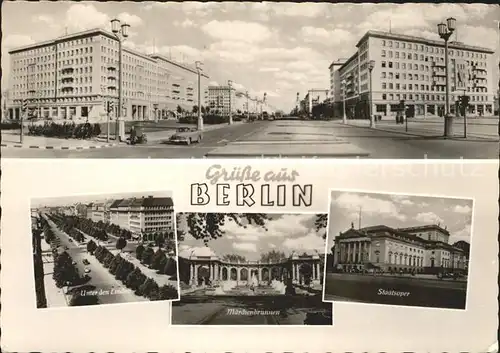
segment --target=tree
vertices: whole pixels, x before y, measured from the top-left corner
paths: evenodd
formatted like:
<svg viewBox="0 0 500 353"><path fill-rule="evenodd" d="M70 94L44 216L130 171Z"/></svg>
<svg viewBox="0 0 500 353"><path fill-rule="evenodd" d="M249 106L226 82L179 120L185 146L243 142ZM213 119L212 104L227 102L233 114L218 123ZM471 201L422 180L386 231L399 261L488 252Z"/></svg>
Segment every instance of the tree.
<svg viewBox="0 0 500 353"><path fill-rule="evenodd" d="M152 259L154 255L154 251L151 247L147 247L144 251L142 255L141 262L147 265L150 265L152 261Z"/></svg>
<svg viewBox="0 0 500 353"><path fill-rule="evenodd" d="M110 264L109 268L109 272L114 275L117 273L118 268L122 261L126 261L119 255L121 254L116 254Z"/></svg>
<svg viewBox="0 0 500 353"><path fill-rule="evenodd" d="M240 255L234 254L225 254L222 259L229 262L245 262L247 261L245 257Z"/></svg>
<svg viewBox="0 0 500 353"><path fill-rule="evenodd" d="M178 114L182 114L183 113L183 109L179 104L176 109L176 110Z"/></svg>
<svg viewBox="0 0 500 353"><path fill-rule="evenodd" d="M207 108L205 106L201 106L201 112L203 115L207 113Z"/></svg>
<svg viewBox="0 0 500 353"><path fill-rule="evenodd" d="M165 237L164 233L156 233L154 239L155 243L157 247L163 247L163 246L165 242Z"/></svg>
<svg viewBox="0 0 500 353"><path fill-rule="evenodd" d="M198 112L198 106L196 105L194 105L192 109L193 114L197 114Z"/></svg>
<svg viewBox="0 0 500 353"><path fill-rule="evenodd" d="M159 288L157 284L153 279L147 277L146 282L145 280L143 284L141 284L138 290L138 294L148 298L152 297L153 295L158 293Z"/></svg>
<svg viewBox="0 0 500 353"><path fill-rule="evenodd" d="M127 246L127 242L125 238L124 237L120 237L120 239L119 237L116 243L116 248L119 250L121 250Z"/></svg>
<svg viewBox="0 0 500 353"><path fill-rule="evenodd" d="M159 270L163 268L161 266L162 262L162 261L165 257L165 252L160 249L158 249L154 254L152 257L151 261L151 265L150 267L156 270Z"/></svg>
<svg viewBox="0 0 500 353"><path fill-rule="evenodd" d="M162 272L165 274L169 276L173 276L177 274L177 264L174 258L168 258L165 264Z"/></svg>
<svg viewBox="0 0 500 353"><path fill-rule="evenodd" d="M283 262L288 259L288 258L284 252L277 251L273 250L270 251L266 253L262 254L261 253L261 257L260 261L266 263L278 263Z"/></svg>
<svg viewBox="0 0 500 353"><path fill-rule="evenodd" d="M299 269L299 273L303 276L305 285L309 286L311 281L312 273L313 270L311 265L307 263L305 263L301 265Z"/></svg>
<svg viewBox="0 0 500 353"><path fill-rule="evenodd" d="M328 223L328 214L318 214L317 213L315 223L317 233L318 232L324 231L324 234L322 235L323 239L326 239L326 231Z"/></svg>
<svg viewBox="0 0 500 353"><path fill-rule="evenodd" d="M92 254L94 253L94 252L97 248L97 247L96 243L92 240L90 240L87 244L87 251Z"/></svg>
<svg viewBox="0 0 500 353"><path fill-rule="evenodd" d="M136 258L139 260L143 259L142 258L143 253L145 249L145 247L141 244L139 244L136 249Z"/></svg>
<svg viewBox="0 0 500 353"><path fill-rule="evenodd" d="M141 280L141 276L140 275L142 274L139 268L135 267L133 271L129 273L126 279L125 284L128 288L130 288L135 291L137 290L142 283L140 280Z"/></svg>
<svg viewBox="0 0 500 353"><path fill-rule="evenodd" d="M163 286L159 288L158 295L158 300L165 300L178 299L179 295L177 290L174 286L170 285L163 285Z"/></svg>

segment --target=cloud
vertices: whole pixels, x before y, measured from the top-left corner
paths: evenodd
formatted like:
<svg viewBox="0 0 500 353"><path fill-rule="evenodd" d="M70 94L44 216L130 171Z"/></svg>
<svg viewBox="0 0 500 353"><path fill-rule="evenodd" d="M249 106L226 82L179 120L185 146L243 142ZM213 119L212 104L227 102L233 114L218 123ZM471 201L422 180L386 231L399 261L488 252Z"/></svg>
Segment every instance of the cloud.
<svg viewBox="0 0 500 353"><path fill-rule="evenodd" d="M233 247L234 249L248 252L255 252L257 251L257 247L255 243L249 243L242 242L238 243L233 243Z"/></svg>
<svg viewBox="0 0 500 353"><path fill-rule="evenodd" d="M268 8L260 8L263 10L272 11L276 16L291 17L303 17L310 18L323 17L331 8L331 4L327 3L271 3Z"/></svg>
<svg viewBox="0 0 500 353"><path fill-rule="evenodd" d="M332 45L337 45L354 41L354 38L351 32L343 29L338 28L331 30L321 27L306 26L301 28L300 34L306 42L315 43L331 46Z"/></svg>
<svg viewBox="0 0 500 353"><path fill-rule="evenodd" d="M450 237L450 242L453 243L457 241L464 240L468 242L470 242L471 234L471 225L466 225L465 227L460 230L456 232L453 232Z"/></svg>
<svg viewBox="0 0 500 353"><path fill-rule="evenodd" d="M453 211L454 212L464 214L470 214L472 211L471 207L470 207L467 205L463 206L459 205L457 205L452 209Z"/></svg>
<svg viewBox="0 0 500 353"><path fill-rule="evenodd" d="M336 197L332 202L336 206L349 211L359 212L359 208L361 207L363 213L370 215L380 215L389 218L394 218L402 221L406 219L405 215L401 214L399 209L395 203L391 201L379 199L370 196L347 193L343 193Z"/></svg>
<svg viewBox="0 0 500 353"><path fill-rule="evenodd" d="M274 67L261 67L260 69L259 67L259 72L277 72L281 70L280 68Z"/></svg>
<svg viewBox="0 0 500 353"><path fill-rule="evenodd" d="M402 205L409 206L413 205L415 203L408 198L410 196L402 195L390 195L391 200Z"/></svg>
<svg viewBox="0 0 500 353"><path fill-rule="evenodd" d="M189 19L185 19L185 20L181 22L182 21L175 21L173 22L174 26L179 27L185 28L196 27L196 23L192 21Z"/></svg>
<svg viewBox="0 0 500 353"><path fill-rule="evenodd" d="M5 48L10 49L18 47L26 46L34 43L35 41L32 37L28 35L14 34L9 34L11 35L6 35L6 36L2 41L2 46Z"/></svg>
<svg viewBox="0 0 500 353"><path fill-rule="evenodd" d="M128 24L133 27L142 25L143 23L143 21L139 16L127 13L128 12L123 12L118 15L117 18L121 21Z"/></svg>
<svg viewBox="0 0 500 353"><path fill-rule="evenodd" d="M415 216L415 220L422 223L429 224L435 224L440 223L438 224L443 224L445 223L443 219L434 213L432 212L421 212L423 213L419 213Z"/></svg>
<svg viewBox="0 0 500 353"><path fill-rule="evenodd" d="M70 6L66 13L65 21L64 22L66 27L71 31L81 31L90 29L95 28L109 28L111 18L106 14L97 10L94 5L90 4L86 4L78 3Z"/></svg>
<svg viewBox="0 0 500 353"><path fill-rule="evenodd" d="M246 22L237 20L231 21L224 21L212 20L201 27L205 33L215 39L229 41L235 41L247 43L255 43L265 41L271 37L271 31L265 26L261 24L252 22Z"/></svg>
<svg viewBox="0 0 500 353"><path fill-rule="evenodd" d="M210 81L209 84L211 86L219 86L219 83L216 81Z"/></svg>
<svg viewBox="0 0 500 353"><path fill-rule="evenodd" d="M316 233L312 232L304 236L296 238L289 238L284 241L283 244L284 247L290 250L300 252L309 252L313 251L324 252L325 240L320 236Z"/></svg>
<svg viewBox="0 0 500 353"><path fill-rule="evenodd" d="M214 251L210 248L205 246L196 247L192 247L183 244L179 246L179 256L180 256L184 258L188 258L191 256L217 256Z"/></svg>

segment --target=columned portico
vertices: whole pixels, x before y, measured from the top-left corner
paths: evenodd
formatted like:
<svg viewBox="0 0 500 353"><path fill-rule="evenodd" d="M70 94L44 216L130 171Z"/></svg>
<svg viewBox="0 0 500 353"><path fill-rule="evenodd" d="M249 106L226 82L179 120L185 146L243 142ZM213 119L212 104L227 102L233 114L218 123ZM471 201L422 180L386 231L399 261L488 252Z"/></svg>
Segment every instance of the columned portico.
<svg viewBox="0 0 500 353"><path fill-rule="evenodd" d="M240 262L230 262L222 260L215 256L191 256L185 259L189 264L189 284L192 286L200 286L228 281L236 282L236 285L247 285L256 281L260 285L265 285L271 283L271 281L276 280L284 282L288 277L294 283L305 283L307 278L312 283L320 283L323 269L321 268L319 255L300 255L293 254L290 258L278 263L265 263L256 261ZM203 268L203 272L199 271Z"/></svg>

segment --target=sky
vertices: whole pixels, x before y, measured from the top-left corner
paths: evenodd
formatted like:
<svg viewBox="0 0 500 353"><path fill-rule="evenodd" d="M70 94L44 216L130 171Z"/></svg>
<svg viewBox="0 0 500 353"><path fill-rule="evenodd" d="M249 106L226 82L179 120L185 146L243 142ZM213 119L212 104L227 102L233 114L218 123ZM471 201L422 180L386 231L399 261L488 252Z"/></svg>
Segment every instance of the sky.
<svg viewBox="0 0 500 353"><path fill-rule="evenodd" d="M46 206L50 207L59 206L68 206L73 205L77 203L83 203L87 204L91 202L99 203L108 200L112 200L128 198L138 198L151 196L158 197L172 197L172 191L160 191L158 192L136 193L125 193L89 195L75 195L63 197L47 198L37 198L32 200L32 206L33 208Z"/></svg>
<svg viewBox="0 0 500 353"><path fill-rule="evenodd" d="M323 237L325 230L317 232L314 223L316 218L316 214L268 214L271 219L267 223L267 231L262 227L248 224L246 220L242 222L245 228L227 220L221 229L226 232L222 237L209 241L208 246L204 245L203 241L195 239L187 233L184 240L179 245L180 256L189 257L193 250L197 256L206 256L213 255L221 257L225 255L232 254L244 256L247 260L254 261L260 260L260 255L272 250L284 252L288 256L294 251L300 254L306 253L311 255L317 253L324 254L325 244ZM182 221L176 226L180 229L187 231L184 216Z"/></svg>
<svg viewBox="0 0 500 353"><path fill-rule="evenodd" d="M395 228L411 227L420 225L439 224L450 232L449 244L452 244L460 240L466 240L470 245L473 205L473 200L439 197L354 192L332 191L331 196L328 230L328 248L334 245L334 237L349 229L353 222L355 229L359 228L359 218L361 206L361 227L365 227L377 225L384 225Z"/></svg>
<svg viewBox="0 0 500 353"><path fill-rule="evenodd" d="M236 89L249 91L251 95L261 97L266 91L269 104L286 111L294 108L297 91L303 99L309 89L329 89L329 64L337 59L350 57L354 52L357 41L370 29L388 31L391 22L392 32L438 39L436 25L451 15L457 19L457 33L459 41L496 50L494 62L495 83L498 79L498 26L494 20L500 19L500 7L495 5L446 3L440 4L361 4L238 2L209 3L183 2L179 3L129 2L74 2L68 1L46 2L7 2L2 3L2 53L11 48L57 37L72 32L98 27L109 29L109 20L117 17L131 24L131 35L125 45L147 53L161 53L188 64L200 59L204 64L204 70L210 77L212 84L225 84L230 79ZM2 56L2 68L9 70L8 54ZM2 79L2 87L6 86L7 74Z"/></svg>

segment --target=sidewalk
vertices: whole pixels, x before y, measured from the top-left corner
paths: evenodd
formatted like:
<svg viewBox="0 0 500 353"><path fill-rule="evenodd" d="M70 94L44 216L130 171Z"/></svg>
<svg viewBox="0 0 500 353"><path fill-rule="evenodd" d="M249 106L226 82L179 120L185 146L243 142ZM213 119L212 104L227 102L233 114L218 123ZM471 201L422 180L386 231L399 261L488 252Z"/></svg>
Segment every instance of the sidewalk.
<svg viewBox="0 0 500 353"><path fill-rule="evenodd" d="M47 302L47 308L64 307L68 306L67 300L62 288L58 288L55 283L52 277L54 266L53 262L47 262L43 264L44 276L44 281L45 291Z"/></svg>
<svg viewBox="0 0 500 353"><path fill-rule="evenodd" d="M104 141L94 140L65 139L59 138L54 138L39 136L34 136L24 135L22 145L20 142L20 135L19 131L13 130L8 130L4 131L1 131L1 147L6 148L19 148L40 149L73 150L96 149L116 146L118 143L108 143Z"/></svg>
<svg viewBox="0 0 500 353"><path fill-rule="evenodd" d="M408 131L406 131L406 123L401 124L397 124L393 121L382 120L375 123L374 129L381 131L390 132L412 136L421 137L431 137L444 139L443 133L444 125L442 120L440 125L437 121L415 120L408 120ZM476 129L480 128L484 130L482 132L472 131L474 124L468 124L467 138L464 139L463 134L463 118L461 121L457 121L453 126L453 136L446 139L449 139L467 141L499 141L498 130L495 125L479 124L474 127ZM369 128L370 124L369 120L348 120L346 125L361 128ZM487 132L485 126L492 126ZM342 123L338 123L339 125L343 125Z"/></svg>

